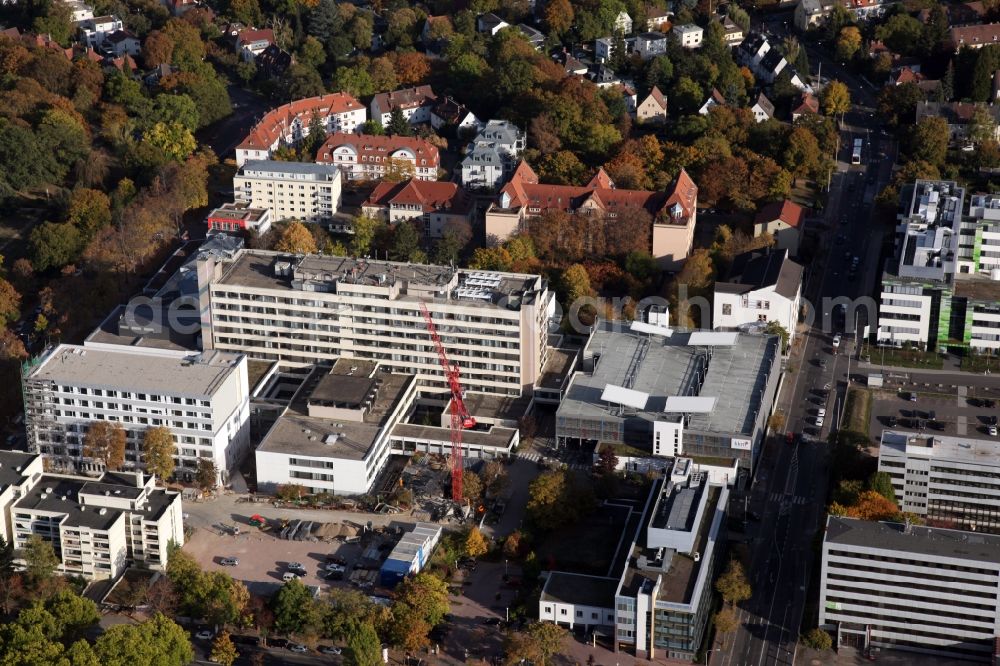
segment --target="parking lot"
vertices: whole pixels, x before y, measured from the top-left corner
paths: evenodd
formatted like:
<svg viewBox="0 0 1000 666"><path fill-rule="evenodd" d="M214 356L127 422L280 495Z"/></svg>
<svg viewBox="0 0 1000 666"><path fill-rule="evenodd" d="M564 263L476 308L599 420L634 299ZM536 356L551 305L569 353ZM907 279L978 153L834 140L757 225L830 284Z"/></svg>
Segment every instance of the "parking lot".
<svg viewBox="0 0 1000 666"><path fill-rule="evenodd" d="M943 435L985 438L996 437L995 425L998 413L995 400L960 395L950 395L945 393L900 391L894 394L885 391L877 393L873 404L870 431L873 438L878 440L883 429L892 428L921 431ZM995 428L991 436L991 423ZM915 400L910 399L911 394L915 395Z"/></svg>
<svg viewBox="0 0 1000 666"><path fill-rule="evenodd" d="M357 566L360 570L354 575L356 581L376 579L374 585L363 585L364 589L374 589L377 585L377 573L381 562L395 544L395 538L388 534L368 533L360 543L294 541L284 540L252 528L242 529L240 535L234 536L217 529L203 527L196 530L184 548L207 571L224 571L247 585L252 593L264 595L270 594L283 584L283 577L289 570L289 563L303 564L305 574L299 576L304 584L326 590L333 586L347 587L351 585L352 570ZM343 559L346 570L343 580L330 581L321 577L329 555ZM226 558L237 558L240 562L235 566L224 566L221 561Z"/></svg>

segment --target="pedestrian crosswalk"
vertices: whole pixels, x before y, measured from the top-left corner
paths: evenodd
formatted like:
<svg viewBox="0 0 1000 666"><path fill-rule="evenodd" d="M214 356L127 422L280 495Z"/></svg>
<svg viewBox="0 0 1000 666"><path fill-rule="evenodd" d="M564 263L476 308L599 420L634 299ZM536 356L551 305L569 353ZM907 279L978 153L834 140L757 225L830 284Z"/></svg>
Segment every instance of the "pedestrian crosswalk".
<svg viewBox="0 0 1000 666"><path fill-rule="evenodd" d="M542 456L538 453L533 451L521 452L520 451L516 454L518 458L530 461L536 461L540 460Z"/></svg>
<svg viewBox="0 0 1000 666"><path fill-rule="evenodd" d="M806 505L809 501L807 497L794 495L790 496L780 492L772 492L769 497L769 500L773 502L785 502L798 505Z"/></svg>

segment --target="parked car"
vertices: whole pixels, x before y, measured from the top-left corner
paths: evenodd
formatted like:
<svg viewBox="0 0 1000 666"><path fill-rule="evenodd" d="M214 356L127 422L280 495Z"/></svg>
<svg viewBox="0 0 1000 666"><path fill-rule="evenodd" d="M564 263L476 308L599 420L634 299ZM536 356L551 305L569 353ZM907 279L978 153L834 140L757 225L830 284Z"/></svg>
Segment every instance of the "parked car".
<svg viewBox="0 0 1000 666"><path fill-rule="evenodd" d="M334 646L320 646L319 650L322 654L335 655L339 655L342 653L342 649L338 647Z"/></svg>
<svg viewBox="0 0 1000 666"><path fill-rule="evenodd" d="M308 652L308 648L304 645L296 643L289 643L287 647L288 650L297 653L304 653Z"/></svg>
<svg viewBox="0 0 1000 666"><path fill-rule="evenodd" d="M235 557L229 557L221 559L220 563L223 566L232 566L234 567L239 565L239 559Z"/></svg>
<svg viewBox="0 0 1000 666"><path fill-rule="evenodd" d="M989 425L988 428L989 435L994 437L998 435L998 429L997 425Z"/></svg>
<svg viewBox="0 0 1000 666"><path fill-rule="evenodd" d="M836 350L837 349L839 348L841 341L841 335L839 334L835 334L832 339L832 348Z"/></svg>
<svg viewBox="0 0 1000 666"><path fill-rule="evenodd" d="M282 582L288 582L292 580L298 579L300 577L296 573L290 572L285 572L282 576Z"/></svg>
<svg viewBox="0 0 1000 666"><path fill-rule="evenodd" d="M195 634L195 638L198 640L210 640L214 637L214 633L211 630L205 629L200 631Z"/></svg>

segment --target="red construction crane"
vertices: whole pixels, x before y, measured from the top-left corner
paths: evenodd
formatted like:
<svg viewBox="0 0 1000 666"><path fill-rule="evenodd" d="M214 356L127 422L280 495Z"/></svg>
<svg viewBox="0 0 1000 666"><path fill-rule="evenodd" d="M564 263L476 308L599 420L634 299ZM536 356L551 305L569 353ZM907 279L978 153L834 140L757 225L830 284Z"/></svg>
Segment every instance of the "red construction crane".
<svg viewBox="0 0 1000 666"><path fill-rule="evenodd" d="M431 315L425 304L420 302L420 308L425 320L428 331L435 345L439 360L451 393L450 410L451 422L450 426L451 446L452 499L457 502L461 502L463 498L462 482L463 478L462 430L475 427L476 421L469 413L464 403L459 376L459 368L456 364L452 364L449 360Z"/></svg>

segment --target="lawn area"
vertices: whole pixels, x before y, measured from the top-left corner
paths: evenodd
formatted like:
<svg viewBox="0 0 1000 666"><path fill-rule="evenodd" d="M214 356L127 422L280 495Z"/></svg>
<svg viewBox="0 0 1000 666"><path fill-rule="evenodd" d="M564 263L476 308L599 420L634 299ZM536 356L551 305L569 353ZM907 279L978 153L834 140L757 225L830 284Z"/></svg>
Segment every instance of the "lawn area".
<svg viewBox="0 0 1000 666"><path fill-rule="evenodd" d="M606 576L626 527L628 512L624 507L601 506L575 524L550 532L535 550L538 560L543 569L548 569L601 576ZM630 533L625 540L632 539Z"/></svg>
<svg viewBox="0 0 1000 666"><path fill-rule="evenodd" d="M962 371L977 373L981 374L986 372L995 373L1000 372L1000 357L989 354L968 354L962 357L961 366Z"/></svg>
<svg viewBox="0 0 1000 666"><path fill-rule="evenodd" d="M869 436L869 430L873 399L872 391L854 386L848 393L845 406L843 427L841 429Z"/></svg>
<svg viewBox="0 0 1000 666"><path fill-rule="evenodd" d="M880 365L923 369L941 369L943 365L943 358L935 352L928 352L917 350L887 348L881 349L874 349L871 353L871 361Z"/></svg>

